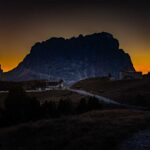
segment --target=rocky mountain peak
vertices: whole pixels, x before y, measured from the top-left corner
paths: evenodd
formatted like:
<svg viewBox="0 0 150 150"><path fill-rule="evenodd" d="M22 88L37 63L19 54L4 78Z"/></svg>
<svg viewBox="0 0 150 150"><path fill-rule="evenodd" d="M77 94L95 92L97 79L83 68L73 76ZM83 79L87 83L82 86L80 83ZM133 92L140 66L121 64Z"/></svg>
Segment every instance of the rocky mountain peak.
<svg viewBox="0 0 150 150"><path fill-rule="evenodd" d="M116 78L118 78L119 74L122 70L134 70L132 62L129 55L119 48L119 41L114 38L112 34L105 32L100 33L96 33L89 35L79 35L78 37L74 37L67 39L60 37L59 38L55 37L49 39L45 41L36 43L31 49L31 51L17 67L11 71L5 74L5 80L22 80L43 79L48 79L53 78L58 79L62 79L68 83L72 83L85 78L101 76L106 76L110 74Z"/></svg>

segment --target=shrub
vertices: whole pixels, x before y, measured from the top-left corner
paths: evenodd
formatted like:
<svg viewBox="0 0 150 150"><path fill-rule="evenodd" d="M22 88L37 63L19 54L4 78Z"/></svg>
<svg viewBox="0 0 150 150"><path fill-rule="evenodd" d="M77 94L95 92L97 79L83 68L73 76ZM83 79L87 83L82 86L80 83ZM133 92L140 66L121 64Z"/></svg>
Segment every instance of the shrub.
<svg viewBox="0 0 150 150"><path fill-rule="evenodd" d="M33 119L38 118L40 114L40 105L39 101L36 100L36 98L33 98L29 97L21 87L18 86L10 90L8 95L4 103L5 107L5 116L4 116L8 123L8 124L13 123L15 123L27 121Z"/></svg>
<svg viewBox="0 0 150 150"><path fill-rule="evenodd" d="M78 113L83 113L88 111L102 109L102 105L96 97L89 97L88 99L82 98L79 103L77 107L77 113L80 114Z"/></svg>
<svg viewBox="0 0 150 150"><path fill-rule="evenodd" d="M57 111L56 102L52 101L48 101L50 102L46 101L42 104L41 109L42 107L42 111L44 114L44 116L49 117L57 117L58 113Z"/></svg>
<svg viewBox="0 0 150 150"><path fill-rule="evenodd" d="M60 115L63 114L63 115L67 115L72 114L73 110L73 108L72 101L69 99L61 100L63 99L61 99L58 104L58 105L57 109Z"/></svg>
<svg viewBox="0 0 150 150"><path fill-rule="evenodd" d="M146 95L142 95L138 94L135 98L134 100L136 105L145 107L150 108L150 102L148 98L147 99Z"/></svg>
<svg viewBox="0 0 150 150"><path fill-rule="evenodd" d="M102 105L99 100L95 97L90 97L87 104L88 110L88 111L95 110L102 109Z"/></svg>
<svg viewBox="0 0 150 150"><path fill-rule="evenodd" d="M88 109L87 100L84 98L82 98L79 103L77 107L77 112L78 114L83 113L87 111L88 111Z"/></svg>

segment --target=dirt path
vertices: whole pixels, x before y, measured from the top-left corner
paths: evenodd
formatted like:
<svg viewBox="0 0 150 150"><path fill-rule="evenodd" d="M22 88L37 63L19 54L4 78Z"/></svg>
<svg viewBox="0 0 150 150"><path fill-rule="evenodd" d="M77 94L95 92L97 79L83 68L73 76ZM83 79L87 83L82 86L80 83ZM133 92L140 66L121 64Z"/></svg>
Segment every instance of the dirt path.
<svg viewBox="0 0 150 150"><path fill-rule="evenodd" d="M71 91L79 94L82 95L93 97L96 97L99 101L103 102L117 105L121 105L121 104L113 100L106 98L102 96L96 95L86 91L82 90L72 89L68 89Z"/></svg>
<svg viewBox="0 0 150 150"><path fill-rule="evenodd" d="M82 95L93 97L96 97L101 103L116 106L120 108L124 108L136 110L145 110L145 108L143 107L133 106L125 104L120 104L122 103L116 102L116 101L102 96L91 93L83 90L73 89L68 88L68 90L79 94Z"/></svg>
<svg viewBox="0 0 150 150"><path fill-rule="evenodd" d="M119 146L118 150L150 150L150 129L146 130L140 131L139 132L134 134L133 136L126 140L120 145Z"/></svg>

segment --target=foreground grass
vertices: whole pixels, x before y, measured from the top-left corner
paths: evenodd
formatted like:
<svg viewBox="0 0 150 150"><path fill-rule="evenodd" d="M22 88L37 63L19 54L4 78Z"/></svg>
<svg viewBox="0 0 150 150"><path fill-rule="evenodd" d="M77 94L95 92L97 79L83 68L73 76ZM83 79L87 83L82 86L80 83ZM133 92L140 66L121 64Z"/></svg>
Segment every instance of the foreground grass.
<svg viewBox="0 0 150 150"><path fill-rule="evenodd" d="M42 120L37 122L32 122L12 127L0 129L0 149L3 150L50 150L48 149L55 150L64 150L62 149L69 150L99 150L97 149L106 150L115 150L120 142L131 135L133 133L137 131L150 127L150 112L139 111L123 110L107 110L103 111L94 111L83 114L79 116L73 116L57 119Z"/></svg>

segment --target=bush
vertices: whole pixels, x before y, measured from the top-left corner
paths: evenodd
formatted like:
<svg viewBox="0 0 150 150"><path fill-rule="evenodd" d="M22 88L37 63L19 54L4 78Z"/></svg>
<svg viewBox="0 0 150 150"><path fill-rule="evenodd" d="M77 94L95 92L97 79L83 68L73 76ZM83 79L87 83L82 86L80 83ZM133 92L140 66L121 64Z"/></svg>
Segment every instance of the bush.
<svg viewBox="0 0 150 150"><path fill-rule="evenodd" d="M77 107L77 112L78 114L83 113L88 111L88 109L87 100L84 98L82 98L79 103Z"/></svg>
<svg viewBox="0 0 150 150"><path fill-rule="evenodd" d="M57 109L56 102L52 101L48 101L50 102L46 101L42 104L41 109L42 107L42 111L45 117L57 117L58 115Z"/></svg>
<svg viewBox="0 0 150 150"><path fill-rule="evenodd" d="M21 87L18 86L10 90L8 95L4 103L5 107L5 116L4 116L7 121L8 124L15 123L17 123L27 121L33 119L38 118L40 114L40 105L39 101L36 100L36 98L33 98L29 97Z"/></svg>
<svg viewBox="0 0 150 150"><path fill-rule="evenodd" d="M79 103L77 107L77 112L78 114L93 110L95 110L102 109L102 105L96 97L89 97L89 99L82 98Z"/></svg>
<svg viewBox="0 0 150 150"><path fill-rule="evenodd" d="M90 97L87 104L88 105L87 108L88 106L88 111L95 110L102 109L102 105L99 100L95 97Z"/></svg>
<svg viewBox="0 0 150 150"><path fill-rule="evenodd" d="M72 114L73 110L73 108L72 101L69 99L61 100L63 99L61 99L58 104L58 105L57 109L60 115L62 114L63 115L67 115Z"/></svg>
<svg viewBox="0 0 150 150"><path fill-rule="evenodd" d="M134 100L136 105L145 107L150 108L150 102L148 98L147 99L146 95L142 95L138 94L135 98Z"/></svg>

